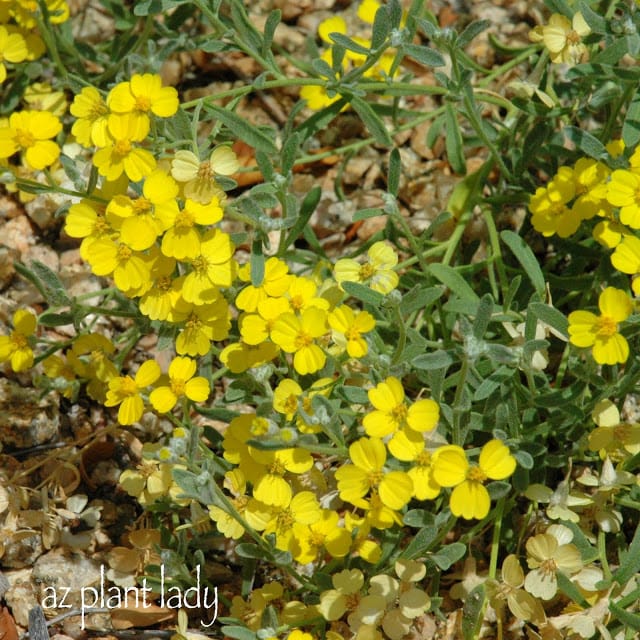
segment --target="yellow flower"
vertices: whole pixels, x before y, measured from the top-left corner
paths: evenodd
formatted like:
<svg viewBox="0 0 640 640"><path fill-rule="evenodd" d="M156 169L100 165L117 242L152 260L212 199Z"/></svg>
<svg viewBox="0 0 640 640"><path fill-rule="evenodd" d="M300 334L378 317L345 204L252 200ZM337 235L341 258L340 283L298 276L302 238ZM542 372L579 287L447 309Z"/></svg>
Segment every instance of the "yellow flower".
<svg viewBox="0 0 640 640"><path fill-rule="evenodd" d="M351 308L345 305L341 305L329 314L327 319L328 323L332 330L332 339L343 351L346 347L347 354L352 358L361 358L365 356L368 350L368 346L361 334L372 331L375 327L375 319L371 314L365 311L361 311L356 314Z"/></svg>
<svg viewBox="0 0 640 640"><path fill-rule="evenodd" d="M161 374L160 368L155 360L148 360L141 365L134 378L126 375L110 379L105 406L110 407L120 405L118 412L118 422L122 425L130 425L139 420L144 412L144 402L140 392L155 382Z"/></svg>
<svg viewBox="0 0 640 640"><path fill-rule="evenodd" d="M353 259L347 258L338 260L334 267L334 276L337 282L341 284L346 281L366 284L373 290L386 295L397 286L399 279L397 273L392 269L397 265L398 256L390 246L381 241L373 244L367 252L368 261L362 264Z"/></svg>
<svg viewBox="0 0 640 640"><path fill-rule="evenodd" d="M528 208L532 215L531 222L534 228L539 232L548 237L557 233L559 237L566 238L576 232L582 219L578 209L570 208L569 204L576 195L576 183L573 168L562 166L546 187L539 187L531 198Z"/></svg>
<svg viewBox="0 0 640 640"><path fill-rule="evenodd" d="M450 506L452 515L466 519L484 519L490 510L490 498L489 493L483 483L488 479L503 480L512 475L516 467L516 460L510 453L508 447L496 438L485 444L480 453L478 464L470 465L463 449L456 445L447 445L436 450L433 466L433 477L441 487L454 487L450 499Z"/></svg>
<svg viewBox="0 0 640 640"><path fill-rule="evenodd" d="M75 96L70 108L70 113L77 118L72 127L71 131L81 145L87 147L95 146L104 147L109 144L109 136L107 127L109 110L104 100L96 88L89 86L82 89L80 93Z"/></svg>
<svg viewBox="0 0 640 640"><path fill-rule="evenodd" d="M51 165L57 160L60 154L60 147L51 139L59 134L63 126L59 119L49 112L26 110L12 113L7 126L0 127L0 159L9 157L19 151L24 153L24 161L29 168L39 170Z"/></svg>
<svg viewBox="0 0 640 640"><path fill-rule="evenodd" d="M188 198L181 210L175 209L170 214L165 213L164 217L169 225L162 238L161 250L163 254L181 260L193 260L198 256L201 250L201 236L196 225L206 226L215 224L222 219L223 213L220 197L214 196L210 203L204 205Z"/></svg>
<svg viewBox="0 0 640 640"><path fill-rule="evenodd" d="M264 342L257 345L251 345L241 341L229 344L220 353L219 358L224 365L233 373L241 373L253 367L256 367L272 360L278 355L280 351L278 346L271 342Z"/></svg>
<svg viewBox="0 0 640 640"><path fill-rule="evenodd" d="M121 82L111 90L107 98L107 105L113 114L127 114L135 120L143 121L149 127L149 113L165 118L173 115L177 112L179 105L178 93L174 87L162 87L162 81L160 75L145 73L147 74L134 74L129 82ZM109 117L110 123L118 115Z"/></svg>
<svg viewBox="0 0 640 640"><path fill-rule="evenodd" d="M527 564L532 571L528 573L524 581L524 587L532 596L546 600L553 598L557 591L557 571L570 575L577 573L582 569L583 565L580 552L576 546L570 543L574 535L565 525L551 525L545 533L536 535L528 539L526 544L527 556Z"/></svg>
<svg viewBox="0 0 640 640"><path fill-rule="evenodd" d="M358 7L357 14L360 19L369 24L373 24L375 16L378 10L381 6L380 0L363 0Z"/></svg>
<svg viewBox="0 0 640 640"><path fill-rule="evenodd" d="M579 63L587 50L582 40L586 36L591 32L590 28L581 13L577 12L571 21L566 17L560 14L554 14L550 17L548 25L535 27L528 35L533 42L543 42L550 54L551 61L555 63L565 63L574 65Z"/></svg>
<svg viewBox="0 0 640 640"><path fill-rule="evenodd" d="M636 277L640 275L640 239L635 236L628 234L623 234L611 257L611 262L615 269L623 273L628 274L633 276L632 283L632 289L635 295L640 295L640 278Z"/></svg>
<svg viewBox="0 0 640 640"><path fill-rule="evenodd" d="M5 26L0 26L0 84L3 83L7 76L7 71L4 62L15 63L19 63L27 59L28 53L27 43L21 34L17 32L10 33Z"/></svg>
<svg viewBox="0 0 640 640"><path fill-rule="evenodd" d="M588 311L574 311L568 316L570 342L579 347L592 347L593 358L600 364L613 364L626 362L629 354L629 347L627 341L618 331L618 324L627 319L632 312L633 308L632 300L626 292L612 287L607 287L599 296L600 317Z"/></svg>
<svg viewBox="0 0 640 640"><path fill-rule="evenodd" d="M241 290L236 298L235 304L238 309L249 312L255 312L258 308L259 302L271 297L277 298L283 296L288 289L294 277L288 273L288 265L283 261L275 257L270 257L265 263L264 275L262 282L258 285L254 285L250 284ZM248 270L245 275L245 265L239 271L239 276L244 282L249 280Z"/></svg>
<svg viewBox="0 0 640 640"><path fill-rule="evenodd" d="M320 603L317 608L325 620L332 621L339 620L346 612L354 609L359 599L360 592L364 584L364 574L358 569L346 569L332 575L332 581L334 589L325 591L320 594Z"/></svg>
<svg viewBox="0 0 640 640"><path fill-rule="evenodd" d="M29 337L35 333L37 322L35 315L30 312L23 309L19 309L14 313L13 320L14 329L9 336L0 336L0 362L10 361L12 369L16 372L21 372L31 367L34 359L34 355L29 342Z"/></svg>
<svg viewBox="0 0 640 640"><path fill-rule="evenodd" d="M210 388L208 380L201 376L194 377L196 370L196 362L188 357L175 357L168 367L169 386L160 386L151 392L149 399L154 408L161 413L171 411L179 399L184 396L195 402L203 402L209 396Z"/></svg>
<svg viewBox="0 0 640 640"><path fill-rule="evenodd" d="M106 210L107 221L115 228L119 230L121 241L135 251L144 251L153 245L158 237L167 229L179 211L176 199L179 190L175 181L166 173L160 169L156 169L146 177L143 187L143 196L133 199L126 195L116 195L108 204Z"/></svg>
<svg viewBox="0 0 640 640"><path fill-rule="evenodd" d="M305 525L298 523L294 524L295 532L295 538L300 548L296 550L294 556L297 561L303 564L315 561L325 549L334 558L341 558L347 555L351 546L351 534L343 527L339 527L339 517L336 512L328 509L323 509L321 519L311 525Z"/></svg>
<svg viewBox="0 0 640 640"><path fill-rule="evenodd" d="M220 194L221 189L215 179L216 175L230 176L238 171L240 164L234 151L228 145L220 145L213 149L208 160L201 162L193 152L185 150L177 151L174 156L171 172L173 177L183 184L184 196L202 204L207 204Z"/></svg>
<svg viewBox="0 0 640 640"><path fill-rule="evenodd" d="M239 326L242 339L245 343L252 345L257 345L269 338L272 330L278 318L285 313L289 312L291 308L289 301L285 298L267 298L258 302L258 313L242 314L239 319Z"/></svg>
<svg viewBox="0 0 640 640"><path fill-rule="evenodd" d="M622 169L617 169L611 175L611 179L608 184L606 197L609 203L620 208L620 222L634 229L640 229L640 175L634 172Z"/></svg>
<svg viewBox="0 0 640 640"><path fill-rule="evenodd" d="M333 42L329 36L332 33L336 32L345 35L347 32L347 26L345 20L340 16L336 15L321 21L318 27L318 35L326 44L332 44Z"/></svg>
<svg viewBox="0 0 640 640"><path fill-rule="evenodd" d="M326 361L326 353L313 341L325 334L327 330L326 322L327 314L324 310L314 307L309 307L299 316L292 313L286 313L280 316L275 322L271 334L272 341L286 352L294 354L293 363L295 370L302 375L314 373L322 368Z"/></svg>
<svg viewBox="0 0 640 640"><path fill-rule="evenodd" d="M211 229L201 237L199 254L191 260L192 271L186 276L183 286L183 296L186 301L196 304L204 304L218 297L219 286L226 287L230 286L235 275L235 264L232 258L234 250L234 246L230 239L229 235L217 229Z"/></svg>
<svg viewBox="0 0 640 640"><path fill-rule="evenodd" d="M142 141L147 135L149 128L142 121L138 121L129 115L125 115L113 120L109 120L108 127L110 138L107 145L96 152L93 157L93 162L100 174L110 181L117 180L124 172L131 181L136 182L150 174L156 168L156 160L148 150L135 147L133 143Z"/></svg>
<svg viewBox="0 0 640 640"><path fill-rule="evenodd" d="M615 452L622 448L631 455L637 455L640 451L640 424L634 424L622 423L618 409L610 400L606 399L598 403L592 413L592 417L597 426L589 435L589 448L593 451L600 452L601 457L610 452Z"/></svg>
<svg viewBox="0 0 640 640"><path fill-rule="evenodd" d="M430 431L435 428L439 418L439 408L436 402L430 399L420 399L408 407L404 404L405 395L402 383L396 378L391 376L367 392L370 401L376 410L366 415L363 420L363 425L367 435L378 437L384 437L402 429L408 429L419 432Z"/></svg>
<svg viewBox="0 0 640 640"><path fill-rule="evenodd" d="M166 463L160 463L150 460L143 460L135 470L124 470L120 476L119 482L123 489L130 495L137 498L141 505L145 506L166 495L167 495L173 483L172 470L173 465Z"/></svg>
<svg viewBox="0 0 640 640"><path fill-rule="evenodd" d="M176 340L176 350L178 354L192 356L205 355L209 352L211 340L223 340L227 338L230 326L230 313L228 304L222 296L218 296L208 303L198 305L184 301L183 297L179 297L168 319L172 322L180 323L181 330Z"/></svg>
<svg viewBox="0 0 640 640"><path fill-rule="evenodd" d="M407 474L401 471L388 471L384 470L387 455L383 442L378 438L361 438L349 446L349 454L352 464L343 465L335 473L341 499L366 509L367 505L363 499L371 489L376 489L383 505L394 511L402 509L411 499L413 492L413 482Z"/></svg>

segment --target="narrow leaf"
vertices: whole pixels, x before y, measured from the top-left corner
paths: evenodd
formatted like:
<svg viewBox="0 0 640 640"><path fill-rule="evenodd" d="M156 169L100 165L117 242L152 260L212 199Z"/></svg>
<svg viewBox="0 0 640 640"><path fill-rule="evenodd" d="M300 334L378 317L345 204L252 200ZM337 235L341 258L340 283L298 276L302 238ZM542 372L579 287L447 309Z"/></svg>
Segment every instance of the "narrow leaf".
<svg viewBox="0 0 640 640"><path fill-rule="evenodd" d="M568 320L560 311L549 305L542 303L531 303L528 308L538 318L564 336L568 338Z"/></svg>
<svg viewBox="0 0 640 640"><path fill-rule="evenodd" d="M636 91L631 101L628 106L622 130L622 139L624 140L626 148L634 148L640 141L640 91Z"/></svg>
<svg viewBox="0 0 640 640"><path fill-rule="evenodd" d="M479 297L464 278L453 268L445 264L434 263L429 266L429 270L433 276L441 282L462 299L469 300L478 303Z"/></svg>
<svg viewBox="0 0 640 640"><path fill-rule="evenodd" d="M461 49L465 48L475 38L481 33L488 28L491 24L489 20L479 20L470 23L462 32L457 39L456 46Z"/></svg>
<svg viewBox="0 0 640 640"><path fill-rule="evenodd" d="M433 67L445 66L445 61L442 55L437 51L431 48L424 46L412 44L404 44L402 49L406 55L414 59L418 62L426 66Z"/></svg>
<svg viewBox="0 0 640 640"><path fill-rule="evenodd" d="M464 156L462 134L458 122L456 112L452 103L448 102L446 105L445 116L445 122L446 132L445 145L448 161L455 173L462 175L466 175L466 162Z"/></svg>
<svg viewBox="0 0 640 640"><path fill-rule="evenodd" d="M351 105L358 114L367 128L378 144L385 146L392 146L392 139L383 121L380 117L368 103L358 96L353 96L350 101Z"/></svg>
<svg viewBox="0 0 640 640"><path fill-rule="evenodd" d="M480 584L471 591L465 600L462 613L462 633L464 640L474 640L478 637L478 633L483 620L483 615L486 597L484 584Z"/></svg>
<svg viewBox="0 0 640 640"><path fill-rule="evenodd" d="M265 133L250 123L233 112L214 105L209 104L205 107L211 112L236 136L245 143L254 148L268 154L275 154L277 151L275 144Z"/></svg>
<svg viewBox="0 0 640 640"><path fill-rule="evenodd" d="M384 296L380 293L371 289L368 287L359 283L353 282L343 282L342 287L348 294L364 302L378 307L384 301Z"/></svg>
<svg viewBox="0 0 640 640"><path fill-rule="evenodd" d="M568 139L575 144L578 149L590 157L596 159L601 159L607 156L607 152L605 146L596 138L591 134L577 127L570 126L564 127L563 132Z"/></svg>
<svg viewBox="0 0 640 640"><path fill-rule="evenodd" d="M400 177L402 169L400 154L398 149L394 148L391 152L390 157L388 175L388 192L396 198L398 194Z"/></svg>
<svg viewBox="0 0 640 640"><path fill-rule="evenodd" d="M503 241L509 248L520 264L533 285L537 293L543 298L546 286L544 276L537 260L532 250L518 234L510 230L505 230L501 232L500 236Z"/></svg>

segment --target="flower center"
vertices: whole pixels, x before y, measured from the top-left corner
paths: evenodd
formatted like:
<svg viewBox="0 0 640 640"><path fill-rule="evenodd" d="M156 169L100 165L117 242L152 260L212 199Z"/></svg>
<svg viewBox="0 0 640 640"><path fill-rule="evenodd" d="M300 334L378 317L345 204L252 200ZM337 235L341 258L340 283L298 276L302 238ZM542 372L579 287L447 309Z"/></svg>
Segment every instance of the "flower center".
<svg viewBox="0 0 640 640"><path fill-rule="evenodd" d="M292 394L287 397L283 404L284 409L287 414L296 412L298 407L297 397Z"/></svg>
<svg viewBox="0 0 640 640"><path fill-rule="evenodd" d="M208 266L208 259L204 256L201 255L193 260L192 265L194 269L197 273L202 274L206 273Z"/></svg>
<svg viewBox="0 0 640 640"><path fill-rule="evenodd" d="M11 335L11 341L15 345L16 349L21 350L28 346L27 338L24 334L14 331Z"/></svg>
<svg viewBox="0 0 640 640"><path fill-rule="evenodd" d="M350 326L347 330L345 334L346 339L349 341L355 341L360 339L361 335L359 330L354 326Z"/></svg>
<svg viewBox="0 0 640 640"><path fill-rule="evenodd" d="M472 464L467 471L467 479L471 481L484 482L487 478L485 472L478 466Z"/></svg>
<svg viewBox="0 0 640 640"><path fill-rule="evenodd" d="M185 386L186 384L184 380L178 379L172 379L170 385L172 390L176 396L180 396L184 395L185 391Z"/></svg>
<svg viewBox="0 0 640 640"><path fill-rule="evenodd" d="M194 214L187 210L182 210L176 217L174 224L175 228L181 229L179 228L187 229L193 227L195 223L195 219Z"/></svg>
<svg viewBox="0 0 640 640"><path fill-rule="evenodd" d="M130 259L132 254L132 250L127 246L123 244L120 244L117 251L117 258L119 262L124 262Z"/></svg>
<svg viewBox="0 0 640 640"><path fill-rule="evenodd" d="M16 140L19 146L23 148L29 148L35 144L35 139L32 133L26 130L18 129L15 135Z"/></svg>
<svg viewBox="0 0 640 640"><path fill-rule="evenodd" d="M90 108L88 118L91 120L96 120L101 117L107 114L108 110L107 106L102 102L94 102Z"/></svg>
<svg viewBox="0 0 640 640"><path fill-rule="evenodd" d="M141 197L132 202L132 207L135 215L141 215L149 213L152 209L152 204L147 198Z"/></svg>
<svg viewBox="0 0 640 640"><path fill-rule="evenodd" d="M580 43L581 39L580 35L574 30L570 30L570 31L566 33L566 39L568 43L574 45Z"/></svg>
<svg viewBox="0 0 640 640"><path fill-rule="evenodd" d="M382 480L384 476L384 472L381 470L377 470L379 471L374 471L369 474L368 478L369 486L374 487L378 486Z"/></svg>
<svg viewBox="0 0 640 640"><path fill-rule="evenodd" d="M416 462L417 466L424 467L428 467L431 465L431 461L432 457L430 452L424 450L417 455Z"/></svg>
<svg viewBox="0 0 640 640"><path fill-rule="evenodd" d="M205 161L200 164L197 175L199 179L207 180L211 180L214 176L214 172L209 162Z"/></svg>
<svg viewBox="0 0 640 640"><path fill-rule="evenodd" d="M549 558L542 561L539 568L540 571L545 574L545 577L549 577L555 575L557 571L557 563L553 558Z"/></svg>
<svg viewBox="0 0 640 640"><path fill-rule="evenodd" d="M597 331L597 335L605 337L609 337L613 335L617 332L617 325L616 321L612 318L608 316L603 316L598 320Z"/></svg>
<svg viewBox="0 0 640 640"><path fill-rule="evenodd" d="M307 333L301 331L296 337L294 342L296 349L301 349L304 347L308 347L313 342L313 338Z"/></svg>
<svg viewBox="0 0 640 640"><path fill-rule="evenodd" d="M131 143L127 140L118 140L114 145L114 155L121 157L123 157L129 154L131 150Z"/></svg>
<svg viewBox="0 0 640 640"><path fill-rule="evenodd" d="M171 278L168 276L163 276L156 281L156 287L159 291L164 293L168 292L171 288L172 282Z"/></svg>
<svg viewBox="0 0 640 640"><path fill-rule="evenodd" d="M129 376L125 376L122 380L121 387L121 391L122 395L129 396L133 396L138 393L138 389L137 385L134 380Z"/></svg>
<svg viewBox="0 0 640 640"><path fill-rule="evenodd" d="M148 97L144 96L136 96L135 109L139 111L146 112L150 110L151 106L151 101Z"/></svg>
<svg viewBox="0 0 640 640"><path fill-rule="evenodd" d="M374 267L368 263L361 266L359 272L359 276L361 280L365 280L369 278L374 275L375 271Z"/></svg>
<svg viewBox="0 0 640 640"><path fill-rule="evenodd" d="M408 411L406 406L404 404L400 404L392 409L391 414L394 419L398 422L402 422L406 419Z"/></svg>

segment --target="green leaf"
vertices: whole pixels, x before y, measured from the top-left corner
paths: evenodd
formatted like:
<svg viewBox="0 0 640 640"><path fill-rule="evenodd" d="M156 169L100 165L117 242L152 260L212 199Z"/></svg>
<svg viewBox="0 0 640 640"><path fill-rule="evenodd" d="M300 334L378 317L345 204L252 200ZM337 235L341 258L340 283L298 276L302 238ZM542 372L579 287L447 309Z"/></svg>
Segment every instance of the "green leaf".
<svg viewBox="0 0 640 640"><path fill-rule="evenodd" d="M624 140L626 148L634 148L640 141L640 91L636 91L634 94L632 99L628 106L622 130L622 139Z"/></svg>
<svg viewBox="0 0 640 640"><path fill-rule="evenodd" d="M620 567L614 573L612 577L618 584L622 586L626 585L629 581L640 569L640 525L638 525L631 543L628 549L620 559Z"/></svg>
<svg viewBox="0 0 640 640"><path fill-rule="evenodd" d="M218 120L222 123L238 138L255 149L262 151L267 154L275 154L277 151L275 144L266 134L243 118L233 112L215 105L207 104L206 109L215 115Z"/></svg>
<svg viewBox="0 0 640 640"><path fill-rule="evenodd" d="M425 370L447 369L455 361L450 352L446 351L438 351L418 356L411 361L411 364L418 369Z"/></svg>
<svg viewBox="0 0 640 640"><path fill-rule="evenodd" d="M253 242L252 246L252 250L250 258L250 268L251 284L255 287L259 287L263 282L265 270L265 258L262 249L262 241L260 238L256 238Z"/></svg>
<svg viewBox="0 0 640 640"><path fill-rule="evenodd" d="M340 99L323 109L315 113L300 124L295 130L300 134L302 140L309 140L314 134L327 128L329 125L341 111L344 106L348 101L346 97L341 97ZM331 73L331 68L328 72Z"/></svg>
<svg viewBox="0 0 640 640"><path fill-rule="evenodd" d="M400 311L403 316L407 316L415 311L423 310L431 305L443 295L443 288L439 286L429 287L421 287L417 285L404 295L400 304Z"/></svg>
<svg viewBox="0 0 640 640"><path fill-rule="evenodd" d="M575 584L561 571L557 571L556 574L559 590L571 600L581 606L586 608L589 606L581 593Z"/></svg>
<svg viewBox="0 0 640 640"><path fill-rule="evenodd" d="M387 215L383 209L377 208L369 208L357 211L353 214L352 219L354 222L360 220L383 215Z"/></svg>
<svg viewBox="0 0 640 640"><path fill-rule="evenodd" d="M242 626L230 625L225 625L220 628L220 632L226 636L233 639L238 640L258 640L257 635L252 631L246 627Z"/></svg>
<svg viewBox="0 0 640 640"><path fill-rule="evenodd" d="M486 485L487 490L492 500L497 500L506 497L512 491L512 487L510 483L505 481L492 481Z"/></svg>
<svg viewBox="0 0 640 640"><path fill-rule="evenodd" d="M364 302L376 307L382 304L384 299L384 295L360 283L346 281L342 283L342 287L346 293Z"/></svg>
<svg viewBox="0 0 640 640"><path fill-rule="evenodd" d="M72 312L67 312L57 313L49 311L44 311L38 318L38 324L40 325L53 327L56 326L62 326L72 324L74 323L75 314Z"/></svg>
<svg viewBox="0 0 640 640"><path fill-rule="evenodd" d="M533 456L527 452L523 450L518 450L512 453L518 463L518 465L525 469L529 470L533 468L534 464Z"/></svg>
<svg viewBox="0 0 640 640"><path fill-rule="evenodd" d="M518 234L510 230L505 230L500 233L501 239L509 248L520 264L533 285L537 293L543 298L546 288L545 280L539 264L532 250Z"/></svg>
<svg viewBox="0 0 640 640"><path fill-rule="evenodd" d="M466 598L463 606L461 626L464 640L476 640L484 617L483 613L484 611L486 596L484 584L480 584L473 589Z"/></svg>
<svg viewBox="0 0 640 640"><path fill-rule="evenodd" d="M628 38L618 38L610 45L593 56L591 62L595 64L615 64L629 52L630 44Z"/></svg>
<svg viewBox="0 0 640 640"><path fill-rule="evenodd" d="M464 278L453 268L447 265L437 263L429 265L429 272L438 280L446 286L454 293L462 299L472 301L475 303L479 303L479 297Z"/></svg>
<svg viewBox="0 0 640 640"><path fill-rule="evenodd" d="M400 154L398 149L394 148L391 152L390 156L388 173L387 186L388 192L396 198L398 194L400 177L402 169Z"/></svg>
<svg viewBox="0 0 640 640"><path fill-rule="evenodd" d="M607 155L606 147L596 138L591 134L579 128L571 126L567 126L561 130L569 140L575 144L576 148L588 156L597 160L605 158Z"/></svg>
<svg viewBox="0 0 640 640"><path fill-rule="evenodd" d="M456 43L456 47L462 49L466 47L476 37L490 26L491 22L488 20L479 20L470 23L462 32L458 37Z"/></svg>
<svg viewBox="0 0 640 640"><path fill-rule="evenodd" d="M426 46L411 44L406 44L402 46L402 51L407 55L423 65L431 67L437 67L444 66L446 63L442 55L438 51Z"/></svg>
<svg viewBox="0 0 640 640"><path fill-rule="evenodd" d="M434 526L425 526L416 533L402 553L402 557L408 559L413 559L424 555L428 550L433 542L437 539L438 533L438 528Z"/></svg>
<svg viewBox="0 0 640 640"><path fill-rule="evenodd" d="M445 145L448 161L455 174L466 175L466 163L464 155L463 141L461 131L458 123L457 116L453 103L447 101L445 112L445 124L446 130Z"/></svg>
<svg viewBox="0 0 640 640"><path fill-rule="evenodd" d="M568 320L563 314L552 306L542 303L533 302L527 307L540 320L545 323L567 338L568 338Z"/></svg>
<svg viewBox="0 0 640 640"><path fill-rule="evenodd" d="M491 295L487 293L482 297L478 306L473 325L472 331L475 338L479 340L482 339L490 322L493 311L493 299Z"/></svg>
<svg viewBox="0 0 640 640"><path fill-rule="evenodd" d="M356 42L347 36L338 32L333 32L329 34L329 38L334 42L342 46L347 50L366 56L372 52L368 48L361 45Z"/></svg>
<svg viewBox="0 0 640 640"><path fill-rule="evenodd" d="M441 548L438 552L432 554L428 557L443 571L448 570L451 566L465 555L467 548L465 544L459 542L455 542Z"/></svg>
<svg viewBox="0 0 640 640"><path fill-rule="evenodd" d="M268 15L263 31L263 42L261 50L262 57L266 57L271 48L275 31L281 20L281 13L280 9L274 9Z"/></svg>
<svg viewBox="0 0 640 640"><path fill-rule="evenodd" d="M295 222L291 228L283 245L285 250L292 244L305 229L310 218L317 206L322 192L320 186L316 185L309 192L305 197L301 205L299 214Z"/></svg>
<svg viewBox="0 0 640 640"><path fill-rule="evenodd" d="M345 385L336 389L336 393L341 394L349 403L356 404L367 405L369 402L368 394L366 390L361 387Z"/></svg>
<svg viewBox="0 0 640 640"><path fill-rule="evenodd" d="M239 556L245 558L263 559L265 555L265 550L257 545L253 543L239 543L234 549L235 553Z"/></svg>
<svg viewBox="0 0 640 640"><path fill-rule="evenodd" d="M59 160L63 167L66 174L71 180L76 190L82 192L86 188L86 184L76 162L64 154L60 154Z"/></svg>
<svg viewBox="0 0 640 640"><path fill-rule="evenodd" d="M403 523L408 526L415 528L432 527L435 523L435 518L432 512L422 509L414 509L407 511L403 518Z"/></svg>
<svg viewBox="0 0 640 640"><path fill-rule="evenodd" d="M18 262L13 263L16 271L32 282L51 306L71 306L72 302L67 293L63 284L55 272L40 261L35 260L30 262L29 268Z"/></svg>
<svg viewBox="0 0 640 640"><path fill-rule="evenodd" d="M283 146L281 155L282 159L282 165L281 169L283 174L286 175L293 169L300 144L300 135L294 131L286 140Z"/></svg>
<svg viewBox="0 0 640 640"><path fill-rule="evenodd" d="M625 627L640 631L640 615L628 611L619 606L614 602L609 602L609 609L616 617L618 621L622 623Z"/></svg>
<svg viewBox="0 0 640 640"><path fill-rule="evenodd" d="M502 366L482 381L475 391L473 397L473 401L476 402L484 400L488 398L500 387L502 383L514 376L516 369L506 366Z"/></svg>
<svg viewBox="0 0 640 640"><path fill-rule="evenodd" d="M353 96L350 100L352 106L378 144L385 146L392 146L392 139L383 121L380 117L374 110L369 103L357 96Z"/></svg>

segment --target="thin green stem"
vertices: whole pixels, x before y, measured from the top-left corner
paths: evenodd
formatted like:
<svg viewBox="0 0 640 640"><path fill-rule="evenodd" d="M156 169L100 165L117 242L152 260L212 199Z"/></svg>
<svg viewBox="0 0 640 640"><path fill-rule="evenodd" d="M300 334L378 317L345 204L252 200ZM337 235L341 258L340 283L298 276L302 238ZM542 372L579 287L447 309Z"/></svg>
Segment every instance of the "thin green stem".
<svg viewBox="0 0 640 640"><path fill-rule="evenodd" d="M489 576L491 579L495 579L497 574L497 565L500 548L500 539L501 535L502 519L504 511L505 502L505 498L500 498L497 502L494 512L494 525L492 539L491 553L489 567Z"/></svg>
<svg viewBox="0 0 640 640"><path fill-rule="evenodd" d="M465 443L462 442L462 420L465 409L461 407L462 401L462 396L464 392L466 380L469 370L469 363L468 359L465 355L461 361L461 367L459 372L455 395L453 402L453 420L452 443L461 446Z"/></svg>

